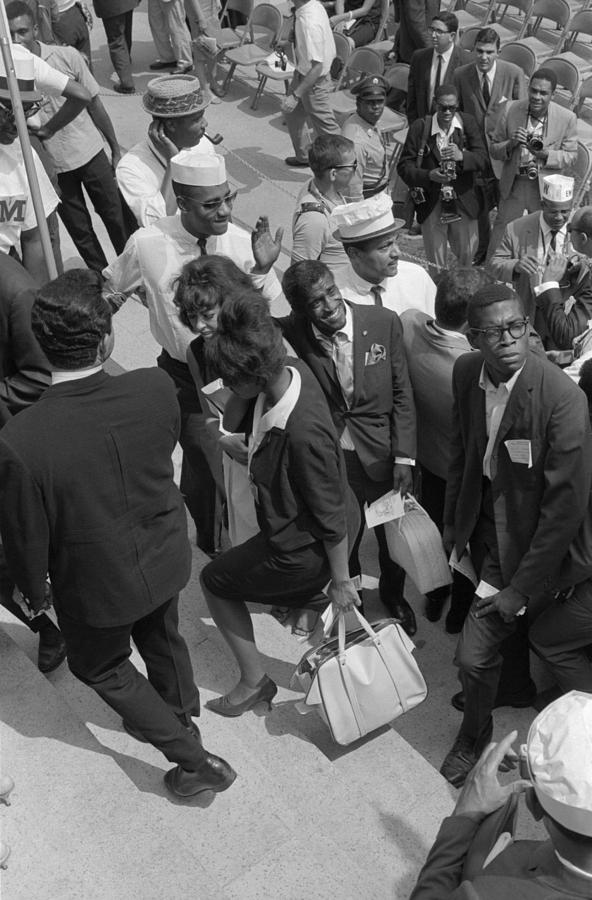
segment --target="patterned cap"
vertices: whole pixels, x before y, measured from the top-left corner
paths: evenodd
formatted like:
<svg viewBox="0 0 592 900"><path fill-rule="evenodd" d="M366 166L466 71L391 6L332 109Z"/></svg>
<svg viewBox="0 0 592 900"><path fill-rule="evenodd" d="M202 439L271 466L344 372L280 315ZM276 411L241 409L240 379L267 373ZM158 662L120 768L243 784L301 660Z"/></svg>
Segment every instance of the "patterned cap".
<svg viewBox="0 0 592 900"><path fill-rule="evenodd" d="M385 78L379 75L372 75L366 77L351 88L352 95L361 98L373 96L385 97L390 89L389 85Z"/></svg>
<svg viewBox="0 0 592 900"><path fill-rule="evenodd" d="M198 78L190 75L166 75L153 79L148 83L146 92L143 96L142 101L144 108L150 115L165 118L181 117L190 115L203 110L208 106L210 100L205 98Z"/></svg>

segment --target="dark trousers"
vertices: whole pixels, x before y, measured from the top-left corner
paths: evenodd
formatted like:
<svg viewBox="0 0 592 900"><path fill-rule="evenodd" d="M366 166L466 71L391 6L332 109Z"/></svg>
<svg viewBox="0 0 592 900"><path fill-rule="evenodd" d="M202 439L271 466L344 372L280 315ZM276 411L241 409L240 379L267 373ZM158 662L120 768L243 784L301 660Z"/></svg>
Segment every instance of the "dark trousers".
<svg viewBox="0 0 592 900"><path fill-rule="evenodd" d="M492 172L490 176L485 175L477 179L475 185L475 191L479 200L479 204L480 212L477 220L478 226L478 240L477 255L486 254L491 237L490 212L498 206L499 202L499 183Z"/></svg>
<svg viewBox="0 0 592 900"><path fill-rule="evenodd" d="M52 22L53 33L58 43L66 44L73 47L85 56L90 69L92 70L91 59L91 50L90 37L87 24L81 9L80 5L76 4L64 12L59 14L57 20Z"/></svg>
<svg viewBox="0 0 592 900"><path fill-rule="evenodd" d="M113 67L123 86L134 87L131 59L133 10L130 10L124 13L103 19L103 25L107 39L110 57Z"/></svg>
<svg viewBox="0 0 592 900"><path fill-rule="evenodd" d="M392 489L393 484L392 480L381 482L372 481L367 475L354 451L344 451L348 482L359 504L361 515L360 527L356 538L351 548L349 561L350 575L354 577L362 572L359 559L359 547L364 533L365 521L363 510L364 503L371 503ZM390 601L399 602L403 597L405 574L404 570L390 558L384 527L378 525L374 530L378 546L378 554L380 573L380 593L381 599L388 606Z"/></svg>
<svg viewBox="0 0 592 900"><path fill-rule="evenodd" d="M530 629L529 636L532 649L550 666L560 688L564 692L575 690L592 693L592 665L586 649L592 645L592 581L586 581L576 586L571 596L559 602L554 602L536 617Z"/></svg>
<svg viewBox="0 0 592 900"><path fill-rule="evenodd" d="M492 711L498 690L511 694L528 693L532 683L530 678L527 615L520 616L507 623L495 612L480 618L476 618L474 602L465 621L456 652L456 662L465 697L464 717L461 732L477 742L486 735L492 721ZM481 515L470 541L472 561L482 580L501 590L504 586L500 565L489 484L484 480L484 492ZM504 677L501 685L502 669Z"/></svg>
<svg viewBox="0 0 592 900"><path fill-rule="evenodd" d="M443 532L443 519L446 485L446 481L433 473L425 467L420 464L421 482L421 502L426 511L441 533ZM471 581L457 571L453 571L453 587L443 586L432 591L427 595L430 599L443 600L451 593L451 613L459 622L464 620L472 603L474 595L474 587Z"/></svg>
<svg viewBox="0 0 592 900"><path fill-rule="evenodd" d="M61 197L58 213L88 268L101 271L106 267L107 261L100 243L94 231L90 214L86 205L82 187L86 189L96 211L104 223L116 253L121 254L129 237L132 232L125 220L118 188L111 166L105 152L102 150L85 165L70 171L57 174Z"/></svg>
<svg viewBox="0 0 592 900"><path fill-rule="evenodd" d="M106 628L98 628L74 620L58 610L58 620L66 643L69 668L78 679L89 686L131 726L138 731L170 761L190 770L198 769L206 753L194 736L178 718L199 714L199 693L194 681L193 672L187 647L178 630L178 598L174 597L132 624ZM132 638L146 665L148 678L144 677L130 661Z"/></svg>
<svg viewBox="0 0 592 900"><path fill-rule="evenodd" d="M181 427L179 439L183 454L180 489L187 507L196 527L198 546L206 552L213 552L217 546L216 507L217 491L223 484L221 452L209 437L205 425L205 416L202 411L194 380L187 364L175 359L163 350L157 361L158 366L167 372L175 384L181 415Z"/></svg>

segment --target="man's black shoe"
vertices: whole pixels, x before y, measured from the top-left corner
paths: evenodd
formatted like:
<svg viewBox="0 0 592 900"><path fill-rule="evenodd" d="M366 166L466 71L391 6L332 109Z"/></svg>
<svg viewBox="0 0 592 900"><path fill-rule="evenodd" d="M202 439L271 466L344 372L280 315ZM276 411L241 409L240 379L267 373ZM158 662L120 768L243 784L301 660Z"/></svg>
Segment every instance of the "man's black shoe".
<svg viewBox="0 0 592 900"><path fill-rule="evenodd" d="M175 796L184 798L193 796L205 791L221 792L230 787L236 778L236 773L226 761L208 752L202 765L195 771L189 771L177 766L165 774L164 779L166 786Z"/></svg>
<svg viewBox="0 0 592 900"><path fill-rule="evenodd" d="M39 671L46 674L55 670L65 659L67 654L65 641L59 629L48 619L49 624L45 627L39 629L39 636L38 659L37 663Z"/></svg>
<svg viewBox="0 0 592 900"><path fill-rule="evenodd" d="M387 602L383 601L389 612L392 617L399 620L402 627L411 638L417 633L417 625L415 615L411 607L406 600L402 599L397 602L393 601Z"/></svg>

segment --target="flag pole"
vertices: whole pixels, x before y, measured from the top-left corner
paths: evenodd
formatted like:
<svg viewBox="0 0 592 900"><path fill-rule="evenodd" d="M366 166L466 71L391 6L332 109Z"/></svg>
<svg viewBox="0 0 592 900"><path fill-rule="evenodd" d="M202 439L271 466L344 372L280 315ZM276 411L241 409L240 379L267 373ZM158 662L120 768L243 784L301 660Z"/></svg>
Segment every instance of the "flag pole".
<svg viewBox="0 0 592 900"><path fill-rule="evenodd" d="M15 121L24 161L26 173L41 240L42 248L50 281L57 277L57 271L49 234L43 202L41 196L30 140L16 76L13 59L7 19L4 4L0 1L0 48L4 64Z"/></svg>

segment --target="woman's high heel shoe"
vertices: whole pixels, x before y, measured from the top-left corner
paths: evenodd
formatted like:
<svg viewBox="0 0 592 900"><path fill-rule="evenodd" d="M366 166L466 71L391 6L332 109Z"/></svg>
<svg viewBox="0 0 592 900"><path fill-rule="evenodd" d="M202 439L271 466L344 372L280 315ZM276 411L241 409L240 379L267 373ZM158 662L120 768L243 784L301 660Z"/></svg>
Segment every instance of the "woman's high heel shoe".
<svg viewBox="0 0 592 900"><path fill-rule="evenodd" d="M265 676L259 683L254 693L245 700L240 703L232 703L226 695L208 701L205 706L212 711L220 715L227 717L237 717L252 709L259 703L267 703L269 711L272 707L272 701L278 690L277 685L267 676Z"/></svg>

